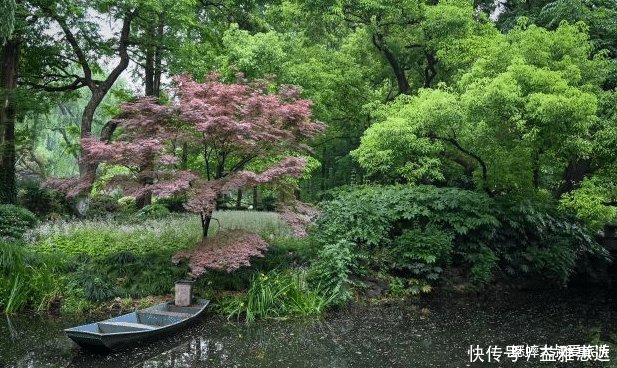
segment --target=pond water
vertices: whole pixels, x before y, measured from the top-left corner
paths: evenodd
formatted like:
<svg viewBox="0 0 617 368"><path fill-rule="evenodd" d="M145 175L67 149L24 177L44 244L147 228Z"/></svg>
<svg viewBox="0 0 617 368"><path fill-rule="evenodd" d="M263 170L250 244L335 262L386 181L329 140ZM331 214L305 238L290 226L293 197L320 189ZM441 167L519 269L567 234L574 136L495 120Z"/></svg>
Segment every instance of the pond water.
<svg viewBox="0 0 617 368"><path fill-rule="evenodd" d="M84 352L63 335L62 329L87 321L68 318L34 317L12 317L0 323L0 367L141 367L145 368L166 367L450 367L482 366L493 367L553 367L559 364L531 362L502 363L469 363L468 346L547 345L595 344L597 337L607 341L610 335L617 333L617 297L615 290L580 289L576 290L520 292L489 292L479 296L434 295L417 303L404 302L354 307L330 313L326 317L267 321L250 324L231 322L216 316L207 317L187 330L161 340L119 352L103 355ZM617 359L612 363L590 363L584 366L617 366ZM562 366L579 367L582 363L569 363ZM617 357L617 351L610 351L611 356Z"/></svg>

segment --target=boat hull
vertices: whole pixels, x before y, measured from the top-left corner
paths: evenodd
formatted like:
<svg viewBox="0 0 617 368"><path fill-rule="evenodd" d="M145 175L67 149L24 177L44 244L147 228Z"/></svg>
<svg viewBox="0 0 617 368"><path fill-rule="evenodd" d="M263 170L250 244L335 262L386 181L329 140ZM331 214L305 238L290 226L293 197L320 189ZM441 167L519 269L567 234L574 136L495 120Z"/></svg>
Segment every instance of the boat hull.
<svg viewBox="0 0 617 368"><path fill-rule="evenodd" d="M101 351L110 350L120 350L131 346L138 342L152 341L176 332L193 323L204 313L209 301L200 299L189 307L174 307L172 302L160 304L144 310L131 313L103 321L66 329L67 336L80 346L89 350Z"/></svg>

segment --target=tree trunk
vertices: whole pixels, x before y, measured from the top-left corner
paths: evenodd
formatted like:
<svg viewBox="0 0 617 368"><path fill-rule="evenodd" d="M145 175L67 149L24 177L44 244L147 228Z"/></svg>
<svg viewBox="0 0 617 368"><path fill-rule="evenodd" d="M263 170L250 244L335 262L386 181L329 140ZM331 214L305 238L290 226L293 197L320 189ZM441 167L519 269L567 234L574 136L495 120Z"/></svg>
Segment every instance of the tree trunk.
<svg viewBox="0 0 617 368"><path fill-rule="evenodd" d="M570 192L575 189L582 180L588 175L593 173L593 171L591 159L576 159L569 161L563 175L563 181L557 190L555 194L557 198L561 197L565 193Z"/></svg>
<svg viewBox="0 0 617 368"><path fill-rule="evenodd" d="M83 188L83 189L76 199L76 210L79 215L83 216L87 213L89 206L89 202L87 198L91 191L95 180L98 164L84 162L82 158L79 163L79 170L81 181L89 184ZM92 95L86 106L82 115L81 128L81 138L90 138L91 136L92 124L95 112L107 92L97 88L92 90Z"/></svg>
<svg viewBox="0 0 617 368"><path fill-rule="evenodd" d="M236 204L236 209L241 209L242 205L243 191L242 189L238 189L237 193Z"/></svg>
<svg viewBox="0 0 617 368"><path fill-rule="evenodd" d="M142 195L136 198L135 203L136 203L136 207L137 209L141 209L151 204L152 198L152 193L148 191Z"/></svg>
<svg viewBox="0 0 617 368"><path fill-rule="evenodd" d="M202 231L202 235L204 239L207 238L209 230L209 226L212 219L212 213L206 214L207 213L203 213L199 215L201 216Z"/></svg>
<svg viewBox="0 0 617 368"><path fill-rule="evenodd" d="M0 64L2 68L0 71L0 128L0 203L7 203L11 204L15 203L16 199L15 158L15 122L16 108L14 98L14 93L17 86L18 71L20 48L20 41L16 38L7 41L0 52Z"/></svg>
<svg viewBox="0 0 617 368"><path fill-rule="evenodd" d="M148 43L145 47L146 48L145 53L144 77L145 81L145 96L154 96L154 61L155 53L154 46L150 45L154 37L154 26L150 23L147 29Z"/></svg>
<svg viewBox="0 0 617 368"><path fill-rule="evenodd" d="M424 88L430 88L433 80L437 74L436 68L437 60L435 56L431 53L425 51L425 55L427 63L424 73Z"/></svg>
<svg viewBox="0 0 617 368"><path fill-rule="evenodd" d="M260 192L257 186L254 186L253 189L253 209L256 210L260 209L261 205L261 197Z"/></svg>
<svg viewBox="0 0 617 368"><path fill-rule="evenodd" d="M387 61L389 63L396 78L399 92L399 94L406 94L410 93L410 86L403 67L400 63L395 54L390 50L381 34L373 34L373 43L378 50L383 54Z"/></svg>
<svg viewBox="0 0 617 368"><path fill-rule="evenodd" d="M154 58L153 83L153 95L159 97L160 97L161 80L162 72L162 50L160 46L155 47ZM159 22L157 27L156 36L157 42L162 43L164 34L164 20L162 15L159 15Z"/></svg>

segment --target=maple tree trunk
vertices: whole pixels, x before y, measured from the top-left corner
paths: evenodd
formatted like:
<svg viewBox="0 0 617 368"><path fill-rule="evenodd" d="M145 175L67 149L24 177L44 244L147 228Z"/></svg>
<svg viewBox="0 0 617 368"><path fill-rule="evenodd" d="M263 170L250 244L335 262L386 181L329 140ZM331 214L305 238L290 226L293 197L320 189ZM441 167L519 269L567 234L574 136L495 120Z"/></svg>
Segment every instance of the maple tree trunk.
<svg viewBox="0 0 617 368"><path fill-rule="evenodd" d="M200 213L201 218L202 230L202 235L204 239L207 238L209 230L210 223L212 219L212 213L202 213L201 215Z"/></svg>
<svg viewBox="0 0 617 368"><path fill-rule="evenodd" d="M145 190L142 195L141 195L136 198L136 205L137 209L141 209L151 204L152 200L152 192L149 190ZM143 188L154 183L154 178L149 175L144 175L138 184ZM153 163L150 162L141 169L142 173L145 172L151 172L153 169Z"/></svg>
<svg viewBox="0 0 617 368"><path fill-rule="evenodd" d="M242 205L243 192L242 189L238 189L237 193L236 204L236 209L240 209Z"/></svg>
<svg viewBox="0 0 617 368"><path fill-rule="evenodd" d="M257 186L254 186L253 189L253 208L254 210L258 210L261 205L261 195L259 190Z"/></svg>
<svg viewBox="0 0 617 368"><path fill-rule="evenodd" d="M0 105L0 203L15 203L16 199L15 158L15 118L16 112L13 94L17 85L19 55L20 51L20 41L15 38L7 41L0 51L0 92L1 94Z"/></svg>
<svg viewBox="0 0 617 368"><path fill-rule="evenodd" d="M152 198L152 196L151 192L145 192L144 194L136 198L135 203L136 203L136 207L137 209L141 209L151 204Z"/></svg>

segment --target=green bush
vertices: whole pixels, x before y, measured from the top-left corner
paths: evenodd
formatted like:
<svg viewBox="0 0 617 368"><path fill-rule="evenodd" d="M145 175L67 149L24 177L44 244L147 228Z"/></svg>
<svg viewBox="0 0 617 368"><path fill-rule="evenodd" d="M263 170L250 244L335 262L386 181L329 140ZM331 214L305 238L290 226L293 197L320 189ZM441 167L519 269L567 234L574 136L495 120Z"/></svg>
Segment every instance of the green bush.
<svg viewBox="0 0 617 368"><path fill-rule="evenodd" d="M429 280L437 280L444 267L449 264L453 246L453 235L440 229L434 225L430 225L423 229L419 228L412 228L404 230L402 234L394 240L389 257L386 261L386 265L391 269L396 270L405 270L409 271L416 277Z"/></svg>
<svg viewBox="0 0 617 368"><path fill-rule="evenodd" d="M177 195L163 198L158 198L156 203L164 206L169 209L169 211L173 212L182 213L186 212L184 205L186 204L187 200L186 196Z"/></svg>
<svg viewBox="0 0 617 368"><path fill-rule="evenodd" d="M27 230L35 226L37 222L37 217L31 212L24 208L12 205L0 205L0 238L20 239Z"/></svg>
<svg viewBox="0 0 617 368"><path fill-rule="evenodd" d="M335 243L325 243L323 247L319 250L317 259L311 267L309 278L312 284L317 285L328 292L332 297L332 304L341 304L350 299L352 295L350 288L351 284L349 277L353 269L353 263L352 251L354 244L345 240L340 240Z"/></svg>
<svg viewBox="0 0 617 368"><path fill-rule="evenodd" d="M162 295L171 293L173 289L175 281L184 277L189 271L188 266L184 263L176 265L171 262L173 252L167 251L159 251L154 253L138 254L134 254L127 252L118 253L103 259L94 260L95 267L103 272L113 281L118 295L125 297L132 297L136 298L152 295Z"/></svg>
<svg viewBox="0 0 617 368"><path fill-rule="evenodd" d="M323 211L314 235L319 249L317 260L313 265L315 280L334 290L348 290L350 276L374 273L400 278L403 282L396 282L394 286L415 289L428 288L439 280L443 270L449 267L463 268L472 286L479 287L486 285L498 275L505 277L537 277L563 284L577 271L585 271L581 265L588 266L594 262L607 260L608 254L576 220L559 215L553 203L511 201L506 198L491 198L484 194L463 189L397 185L393 186L367 186L330 192L330 200L323 204Z"/></svg>
<svg viewBox="0 0 617 368"><path fill-rule="evenodd" d="M39 183L33 181L29 181L21 184L19 187L17 200L19 205L31 211L41 218L45 218L51 214L69 214L72 212L70 204L66 199L63 194L47 189L41 189Z"/></svg>
<svg viewBox="0 0 617 368"><path fill-rule="evenodd" d="M534 203L527 201L516 201L502 200L497 202L498 213L501 223L490 242L491 249L500 260L500 266L509 276L532 276L544 278L562 284L566 284L572 275L577 271L581 273L587 272L582 266L588 266L592 269L610 260L608 252L597 243L585 227L578 223L576 219L565 217L548 204Z"/></svg>
<svg viewBox="0 0 617 368"><path fill-rule="evenodd" d="M366 186L351 190L338 190L332 194L332 199L323 204L323 214L318 221L315 237L322 248L314 267L317 280L337 290L341 290L341 280L346 280L345 273L363 274L375 269L414 281L410 287L425 286L437 280L444 267L449 265L455 246L461 239L485 232L499 225L491 199L480 193L452 188L438 188L430 186Z"/></svg>
<svg viewBox="0 0 617 368"><path fill-rule="evenodd" d="M121 197L117 202L119 209L122 214L133 214L137 212L136 202L135 197L127 196L125 197Z"/></svg>
<svg viewBox="0 0 617 368"><path fill-rule="evenodd" d="M152 204L143 207L142 209L137 212L136 216L141 218L154 219L159 219L167 216L171 213L168 208L161 204Z"/></svg>
<svg viewBox="0 0 617 368"><path fill-rule="evenodd" d="M121 206L118 203L117 199L111 196L102 194L98 194L90 198L86 215L87 218L98 218L105 217L111 214L117 213L121 210Z"/></svg>

